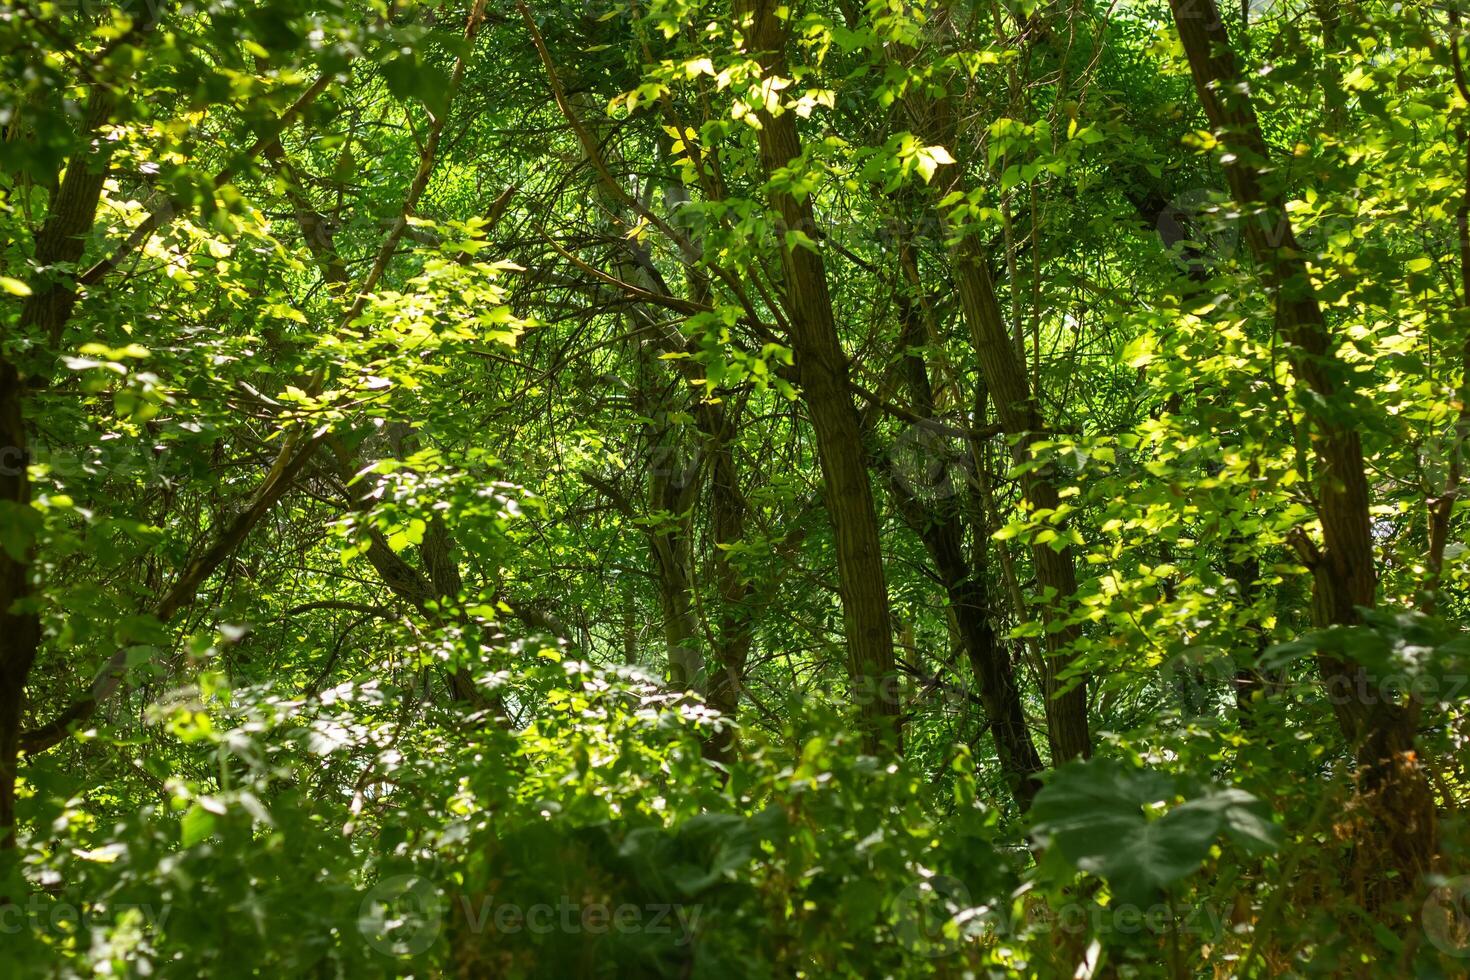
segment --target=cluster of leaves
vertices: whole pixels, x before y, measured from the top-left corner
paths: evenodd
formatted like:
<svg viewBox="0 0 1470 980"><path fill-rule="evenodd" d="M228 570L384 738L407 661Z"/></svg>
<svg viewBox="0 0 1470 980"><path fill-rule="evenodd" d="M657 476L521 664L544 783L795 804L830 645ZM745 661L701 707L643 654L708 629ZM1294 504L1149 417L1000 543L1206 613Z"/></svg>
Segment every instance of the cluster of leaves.
<svg viewBox="0 0 1470 980"><path fill-rule="evenodd" d="M1452 976L1470 941L1423 918L1425 891L1379 906L1358 875L1371 816L1319 662L1350 662L1375 686L1345 695L1413 708L1440 821L1438 875L1464 866L1466 797L1467 399L1466 113L1460 18L1426 5L1284 1L1226 12L1300 251L1339 345L1340 395L1325 400L1299 382L1226 182L1166 3L898 2L779 7L787 49L773 70L748 45L750 3L150 2L99 6L17 2L0 15L0 293L0 362L29 446L0 446L0 477L20 464L26 498L0 500L0 551L27 586L11 613L38 621L34 664L0 635L0 682L20 749L12 843L0 825L0 925L6 965L22 976L856 976L1344 974L1378 969ZM873 492L897 656L904 753L873 754L861 739L864 691L851 683L832 499L806 396L814 381L791 331L791 254L820 257ZM1362 434L1381 602L1353 625L1313 628L1312 542L1321 539L1320 421ZM975 243L1046 438L1000 433L953 260ZM1060 635L1071 659L1062 684L1087 685L1095 758L1062 764L1048 740L1047 659ZM1012 668L1019 717L1044 769L1034 800L1008 769L979 665L988 654ZM75 260L45 262L47 229L88 173L103 178ZM1062 596L1038 584L1048 554L1076 561L1077 591ZM800 152L772 165L769 125L794 116ZM793 228L770 204L780 196L811 210L812 224ZM948 534L963 574L946 582L934 536ZM1033 507L1025 490L1044 475L1057 506ZM39 320L60 292L77 302L60 323Z"/></svg>

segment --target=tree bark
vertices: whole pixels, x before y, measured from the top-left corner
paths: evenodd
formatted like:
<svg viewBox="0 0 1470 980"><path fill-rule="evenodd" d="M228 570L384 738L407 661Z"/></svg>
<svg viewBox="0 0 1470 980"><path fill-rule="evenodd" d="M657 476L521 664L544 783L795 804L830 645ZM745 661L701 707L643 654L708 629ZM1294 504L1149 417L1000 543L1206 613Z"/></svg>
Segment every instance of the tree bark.
<svg viewBox="0 0 1470 980"><path fill-rule="evenodd" d="M14 846L17 765L25 685L40 643L40 626L37 612L27 604L31 594L29 545L19 555L0 548L0 850ZM23 382L13 364L0 358L0 508L30 510L30 489L28 479L28 447L23 414ZM19 522L21 514L3 513L0 518L8 522Z"/></svg>
<svg viewBox="0 0 1470 980"><path fill-rule="evenodd" d="M691 693L703 693L705 685L703 657L699 647L698 625L693 602L693 573L689 523L690 511L697 495L700 466L696 459L687 459L678 451L676 435L665 429L663 439L651 448L649 484L649 518L657 523L650 528L649 541L659 589L671 686Z"/></svg>
<svg viewBox="0 0 1470 980"><path fill-rule="evenodd" d="M800 201L785 190L771 189L768 202L778 217L786 310L796 373L814 434L834 538L850 678L861 716L865 746L873 752L885 741L901 746L898 691L888 600L877 517L857 412L849 391L848 362L837 333L823 259L817 251L791 239L790 232L803 233L813 243L818 236L809 197ZM737 0L734 11L745 32L745 52L758 61L768 77L780 77L786 69L785 55L786 23L775 0ZM795 113L760 111L758 139L761 163L767 179L802 158Z"/></svg>
<svg viewBox="0 0 1470 980"><path fill-rule="evenodd" d="M716 586L721 600L714 643L714 670L709 680L707 696L709 704L732 722L738 717L741 694L744 688L746 667L753 640L753 624L748 604L751 588L731 562L726 548L744 538L745 506L738 484L738 476L733 454L724 433L724 411L709 412L720 417L709 421L714 447L711 453L711 518ZM738 746L737 733L733 725L726 725L705 740L705 756L725 763L734 757Z"/></svg>
<svg viewBox="0 0 1470 980"><path fill-rule="evenodd" d="M973 235L967 235L951 251L952 266L976 354L1002 428L1011 441L1013 458L1018 465L1033 462L1032 446L1050 436L1024 371L1008 336L986 262ZM1085 679L1077 679L1069 688L1063 675L1072 660L1068 647L1079 636L1076 627L1063 625L1065 604L1077 590L1074 559L1070 546L1058 552L1048 544L1032 543L1031 554L1046 626L1043 680L1052 753L1056 763L1092 754L1087 711L1087 687ZM1050 466L1027 470L1021 477L1022 493L1030 513L1054 512L1061 500Z"/></svg>
<svg viewBox="0 0 1470 980"><path fill-rule="evenodd" d="M1026 367L1009 335L989 269L985 246L973 233L965 233L949 247L949 260L974 350L1000 424L1010 442L1013 459L1018 465L1033 462L1032 446L1049 438L1048 428L1026 373ZM1064 678L1073 658L1069 649L1079 634L1075 626L1064 625L1065 606L1077 589L1074 558L1070 547L1057 551L1048 544L1033 543L1030 550L1046 628L1043 680L1051 752L1055 763L1091 755L1086 678ZM956 147L956 126L947 100L930 98L911 92L901 102L919 133L947 147ZM1021 477L1022 493L1028 510L1033 514L1053 512L1061 502L1054 473L1049 466L1027 470ZM943 168L932 189L939 199L954 191L967 192L962 165Z"/></svg>
<svg viewBox="0 0 1470 980"><path fill-rule="evenodd" d="M949 472L939 473L933 489L938 499L927 503L892 464L888 466L889 487L901 516L923 543L948 598L958 638L968 659L1006 783L1022 812L1027 810L1041 786L1038 776L1045 768L1032 741L1011 661L990 622L988 589L980 570L967 559L964 546L965 526L960 513L958 491ZM900 295L902 367L913 408L923 416L934 417L935 401L928 370L920 350L925 332L913 304Z"/></svg>
<svg viewBox="0 0 1470 980"><path fill-rule="evenodd" d="M55 348L76 303L77 285L71 274L54 269L59 263L74 264L82 257L86 237L94 224L113 143L99 138L100 129L115 107L115 97L100 84L90 91L80 146L69 162L35 244L34 262L42 271L23 305L16 333L31 340L39 332L50 350ZM41 642L39 615L31 606L31 546L24 530L19 537L27 540L18 554L0 548L0 850L15 843L15 794L25 686ZM32 515L28 474L29 442L25 426L25 382L18 367L0 355L0 505L12 512L0 515L9 524L23 526Z"/></svg>
<svg viewBox="0 0 1470 980"><path fill-rule="evenodd" d="M1214 0L1170 0L1175 22L1206 117L1226 151L1223 168L1232 197L1242 211L1243 234L1275 300L1277 324L1293 373L1313 398L1303 401L1313 433L1317 513L1322 525L1321 547L1309 546L1306 555L1314 580L1313 615L1318 627L1358 624L1358 608L1375 606L1377 577L1369 514L1370 494L1359 434L1344 410L1350 394L1347 365L1340 359L1288 217L1283 190L1262 180L1270 164L1268 149ZM1382 696L1377 681L1360 665L1323 652L1318 658L1320 672L1343 734L1358 755L1361 788L1374 802L1378 843L1365 846L1363 851L1404 874L1406 887L1430 867L1436 848L1436 814L1428 782L1415 761L1414 739L1420 708L1412 697L1404 706Z"/></svg>

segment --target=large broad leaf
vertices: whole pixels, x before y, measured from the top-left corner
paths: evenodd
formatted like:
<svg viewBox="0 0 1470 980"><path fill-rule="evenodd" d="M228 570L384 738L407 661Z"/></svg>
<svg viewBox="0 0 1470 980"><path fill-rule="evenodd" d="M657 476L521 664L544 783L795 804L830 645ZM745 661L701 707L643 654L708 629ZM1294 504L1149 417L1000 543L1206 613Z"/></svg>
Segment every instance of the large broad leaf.
<svg viewBox="0 0 1470 980"><path fill-rule="evenodd" d="M1267 851L1276 846L1278 832L1265 806L1251 794L1235 788L1211 789L1157 817L1145 810L1170 801L1180 795L1179 781L1170 775L1105 759L1066 764L1038 795L1031 812L1034 834L1044 846L1055 849L1072 868L1104 877L1117 901L1138 905L1154 902L1160 891L1198 869L1218 837L1223 833L1252 853Z"/></svg>
<svg viewBox="0 0 1470 980"><path fill-rule="evenodd" d="M1050 782L1039 794L1032 809L1033 829L1067 854L1086 855L1100 852L1121 834L1132 832L1143 820L1142 807L1146 804L1166 800L1175 793L1174 780L1167 775L1150 770L1128 768L1113 760L1074 762L1060 768Z"/></svg>
<svg viewBox="0 0 1470 980"><path fill-rule="evenodd" d="M1281 827L1273 822L1266 804L1246 791L1234 787L1215 790L1188 801L1170 813L1169 818L1186 811L1206 813L1218 823L1218 831L1223 833L1250 854L1262 854L1274 851L1281 844L1282 834Z"/></svg>
<svg viewBox="0 0 1470 980"><path fill-rule="evenodd" d="M1153 903L1160 891L1197 870L1206 858L1219 829L1217 816L1205 810L1190 810L1180 807L1157 819L1147 820L1139 809L1140 821L1099 848L1075 862L1078 868L1105 878L1117 902L1140 906Z"/></svg>

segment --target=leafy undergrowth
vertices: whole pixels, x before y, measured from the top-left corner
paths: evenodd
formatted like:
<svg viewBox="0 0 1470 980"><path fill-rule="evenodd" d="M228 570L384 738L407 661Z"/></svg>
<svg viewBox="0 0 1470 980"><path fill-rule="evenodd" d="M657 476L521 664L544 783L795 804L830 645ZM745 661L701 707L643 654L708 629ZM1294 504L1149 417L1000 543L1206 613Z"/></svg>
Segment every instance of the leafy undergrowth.
<svg viewBox="0 0 1470 980"><path fill-rule="evenodd" d="M516 732L481 714L405 715L401 693L365 676L309 700L280 698L264 688L231 689L208 672L155 707L142 737L124 742L99 731L31 771L22 789L31 826L5 889L30 896L6 910L7 975L555 977L607 976L754 977L1371 975L1389 962L1401 975L1454 976L1470 947L1450 888L1371 915L1351 897L1353 793L1334 779L1243 788L1191 775L1206 742L1225 753L1231 741L1182 727L1177 744L1141 755L1117 737L1106 756L1056 769L1026 817L985 805L972 758L958 746L946 768L929 773L862 754L834 715L797 717L781 743L749 735L740 761L724 769L701 759L701 739L718 719L699 703L670 695L635 667L605 671L546 652L533 669L485 678L538 710L536 722ZM113 769L108 791L84 791L75 776L77 759ZM150 790L157 802L131 810L117 790ZM1458 820L1448 822L1446 840L1462 841Z"/></svg>

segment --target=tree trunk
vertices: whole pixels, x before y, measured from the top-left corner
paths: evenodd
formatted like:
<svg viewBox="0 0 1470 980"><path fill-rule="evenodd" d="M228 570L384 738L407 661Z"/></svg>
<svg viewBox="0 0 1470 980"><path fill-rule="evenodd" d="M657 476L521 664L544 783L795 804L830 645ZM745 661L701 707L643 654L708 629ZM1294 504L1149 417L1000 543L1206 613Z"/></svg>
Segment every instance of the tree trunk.
<svg viewBox="0 0 1470 980"><path fill-rule="evenodd" d="M939 473L932 489L938 499L930 504L891 464L888 468L890 489L900 514L924 544L949 601L956 633L969 661L1004 777L1021 811L1027 810L1041 785L1037 775L1045 769L1030 736L1011 660L990 623L987 587L981 571L966 559L964 544L965 526L960 513L958 490L947 471ZM900 292L898 302L901 324L902 367L913 410L926 417L935 417L935 400L927 367L920 351L926 333L913 304Z"/></svg>
<svg viewBox="0 0 1470 980"><path fill-rule="evenodd" d="M36 241L34 263L43 271L23 305L16 333L30 340L39 332L49 351L55 351L78 295L74 277L51 268L61 263L74 264L82 257L86 236L93 227L113 142L95 138L115 106L115 99L106 87L94 86L89 98L82 142L69 162ZM15 843L15 794L25 686L42 640L38 613L27 605L32 593L29 534L19 535L26 542L17 554L0 548L0 850ZM33 526L28 475L29 444L25 426L25 382L17 366L0 356L0 506L11 512L0 514L5 523L22 527Z"/></svg>
<svg viewBox="0 0 1470 980"><path fill-rule="evenodd" d="M1032 445L1049 437L1038 405L1031 393L1026 374L1008 337L988 268L973 236L967 236L951 250L953 270L974 347L1002 429L1012 441L1012 454L1017 465L1032 461ZM1085 679L1078 679L1066 690L1067 681L1061 676L1072 661L1068 649L1078 635L1075 627L1061 625L1065 604L1076 591L1074 560L1070 547L1057 551L1048 544L1032 544L1031 553L1047 629L1043 679L1052 752L1056 763L1092 754L1087 712L1087 688ZM1028 470L1021 478L1021 488L1029 512L1054 512L1061 500L1049 467Z"/></svg>
<svg viewBox="0 0 1470 980"><path fill-rule="evenodd" d="M693 574L691 554L689 519L698 488L699 463L679 453L677 434L665 428L660 439L651 448L649 484L649 518L657 523L650 529L649 540L659 590L671 687L693 693L703 693L705 685L703 658L699 645L699 630L693 602Z"/></svg>
<svg viewBox="0 0 1470 980"><path fill-rule="evenodd" d="M799 200L784 190L771 190L769 202L777 214L784 276L784 297L797 376L814 433L833 532L853 694L860 707L866 748L875 751L883 740L900 744L899 706L889 608L878 524L858 417L849 392L848 362L836 329L823 260L816 251L792 240L790 233L804 233L811 242L818 238L809 199ZM734 7L738 19L749 24L746 34L746 52L758 60L769 77L784 73L786 25L774 0L738 0ZM768 178L803 155L793 112L762 112L758 134L761 163Z"/></svg>
<svg viewBox="0 0 1470 980"><path fill-rule="evenodd" d="M27 605L31 593L28 544L19 555L0 548L0 851L15 844L15 788L25 684L40 644L40 625L37 613ZM23 414L23 382L13 364L0 358L0 506L7 511L30 510L27 439ZM23 517L18 513L2 513L0 519L18 525Z"/></svg>
<svg viewBox="0 0 1470 980"><path fill-rule="evenodd" d="M1376 599L1376 567L1370 526L1368 481L1358 431L1341 410L1348 395L1347 367L1339 357L1288 217L1282 190L1263 186L1262 175L1270 165L1269 152L1214 0L1170 0L1175 22L1205 114L1226 151L1224 170L1231 194L1242 212L1245 238L1276 299L1277 323L1294 375L1314 396L1304 402L1313 433L1317 511L1323 529L1321 546L1307 549L1314 581L1313 614L1318 627L1359 623L1358 607L1373 607ZM1361 666L1328 654L1318 655L1319 669L1343 734L1358 756L1361 789L1373 804L1377 842L1366 843L1362 851L1401 873L1406 887L1430 867L1436 848L1435 808L1428 783L1415 761L1414 738L1420 708L1412 698L1403 706L1381 697L1376 680Z"/></svg>
<svg viewBox="0 0 1470 980"><path fill-rule="evenodd" d="M753 627L750 611L746 606L751 589L732 564L724 546L736 543L744 537L744 501L740 494L733 454L721 435L715 435L716 445L711 457L711 514L715 575L721 601L714 647L715 669L709 681L707 698L711 706L733 722L738 716L741 693L744 687L745 672L753 637ZM738 740L733 725L727 725L705 740L705 756L725 763L734 757ZM713 425L716 432L723 432L723 424Z"/></svg>
<svg viewBox="0 0 1470 980"><path fill-rule="evenodd" d="M982 243L970 232L951 245L949 252L951 269L980 369L1017 465L1032 461L1032 445L1049 438L1046 424L1027 377L1025 367L1007 330ZM1076 590L1075 562L1070 547L1057 551L1048 544L1032 544L1031 553L1046 626L1043 682L1052 755L1055 763L1091 755L1086 679L1062 677L1071 663L1070 647L1078 634L1075 627L1062 625L1066 604ZM947 102L909 93L901 102L920 134L948 147L956 147L956 127ZM1020 485L1029 512L1054 512L1061 500L1050 466L1024 472ZM935 182L934 193L941 198L954 191L966 192L962 165L947 167Z"/></svg>

